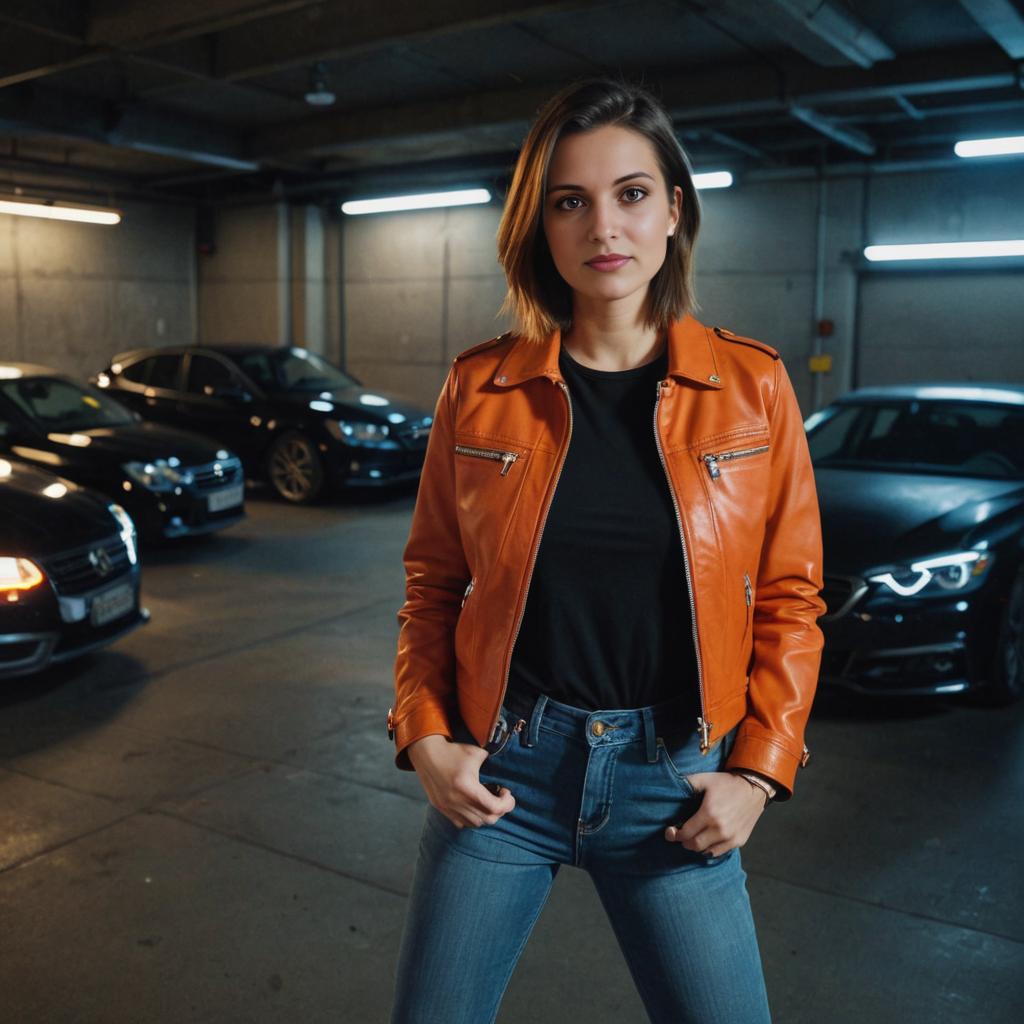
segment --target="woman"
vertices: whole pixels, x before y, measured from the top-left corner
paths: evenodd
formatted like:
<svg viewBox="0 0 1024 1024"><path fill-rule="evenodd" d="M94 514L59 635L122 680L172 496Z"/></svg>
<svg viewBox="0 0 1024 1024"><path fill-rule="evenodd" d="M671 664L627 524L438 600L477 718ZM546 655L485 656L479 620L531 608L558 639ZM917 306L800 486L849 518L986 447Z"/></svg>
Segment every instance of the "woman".
<svg viewBox="0 0 1024 1024"><path fill-rule="evenodd" d="M449 372L437 406L405 556L408 592L399 616L395 706L387 714L399 769L416 770L429 800L399 959L392 1022L471 1024L493 1020L509 979L562 863L586 869L594 883L651 1020L756 1024L771 1020L740 853L769 800L790 798L822 652L821 537L815 488L797 400L775 349L693 319L692 258L700 210L688 163L665 112L642 88L597 78L568 86L542 108L520 152L497 237L518 330L460 353Z"/></svg>

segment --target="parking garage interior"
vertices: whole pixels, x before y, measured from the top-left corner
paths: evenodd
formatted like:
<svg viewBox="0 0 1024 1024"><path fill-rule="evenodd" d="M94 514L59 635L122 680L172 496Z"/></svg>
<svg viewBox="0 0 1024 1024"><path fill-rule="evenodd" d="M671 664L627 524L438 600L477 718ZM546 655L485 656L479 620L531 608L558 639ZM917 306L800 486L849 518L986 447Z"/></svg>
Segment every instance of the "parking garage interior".
<svg viewBox="0 0 1024 1024"><path fill-rule="evenodd" d="M0 387L46 368L88 389L126 352L264 345L312 353L356 380L364 393L429 417L457 354L515 328L494 243L519 146L543 100L575 78L621 74L659 96L697 173L728 173L729 186L701 188L702 226L696 252L697 319L770 345L784 362L806 421L858 389L910 386L1002 388L1024 406L1024 148L972 158L954 150L962 140L1024 138L1024 5L1018 0L623 2L375 4L312 0L0 2ZM387 726L416 480L377 477L345 488L357 459L348 455L315 501L290 501L247 462L244 515L141 545L137 553L139 620L126 634L31 672L0 676L0 1020L13 1022L386 1022L427 796L415 772L398 771ZM1024 1002L1024 702L991 702L969 685L911 694L821 679L806 732L811 755L790 800L769 806L741 853L776 1024L1018 1022ZM589 878L564 868L512 976L497 1019L646 1021L645 1010ZM1004 644L1013 552L1024 567L1024 511L1006 520L992 572L1006 582L989 614ZM347 201L484 188L478 203L350 215ZM1004 255L871 260L869 246L1002 243ZM0 431L0 512L5 481L35 449ZM1023 507L1024 471L1001 476L998 501ZM204 428L211 448L195 465L226 466L231 444ZM115 224L60 219L73 211L117 215ZM56 455L32 464L64 479ZM123 489L94 500L116 507L129 500ZM933 501L955 506L952 484ZM923 673L945 672L936 652ZM15 566L29 550L0 554Z"/></svg>

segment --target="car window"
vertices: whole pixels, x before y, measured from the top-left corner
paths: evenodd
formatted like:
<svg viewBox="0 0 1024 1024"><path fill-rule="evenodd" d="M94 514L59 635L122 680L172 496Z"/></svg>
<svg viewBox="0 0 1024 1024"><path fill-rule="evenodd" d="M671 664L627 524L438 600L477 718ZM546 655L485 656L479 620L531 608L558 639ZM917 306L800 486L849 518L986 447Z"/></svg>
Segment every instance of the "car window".
<svg viewBox="0 0 1024 1024"><path fill-rule="evenodd" d="M1024 478L1024 406L964 401L909 400L845 404L836 415L829 417L808 433L808 443L814 466L862 466L901 472L910 471L1013 479Z"/></svg>
<svg viewBox="0 0 1024 1024"><path fill-rule="evenodd" d="M180 356L176 354L161 354L146 360L150 365L149 375L146 382L149 387L171 390L177 390L179 373Z"/></svg>
<svg viewBox="0 0 1024 1024"><path fill-rule="evenodd" d="M233 386L238 387L239 383L228 367L218 360L207 356L193 354L190 361L188 379L188 391L193 393L207 395L214 395L218 389Z"/></svg>
<svg viewBox="0 0 1024 1024"><path fill-rule="evenodd" d="M144 385L153 359L142 359L122 368L119 376L130 382Z"/></svg>
<svg viewBox="0 0 1024 1024"><path fill-rule="evenodd" d="M99 427L131 424L133 420L130 412L101 391L83 388L71 381L58 378L29 377L22 379L0 381L0 392L42 429L49 432L75 432Z"/></svg>
<svg viewBox="0 0 1024 1024"><path fill-rule="evenodd" d="M318 355L301 348L278 348L263 352L247 353L237 358L240 368L262 387L270 391L314 391L352 387L357 384L354 379Z"/></svg>

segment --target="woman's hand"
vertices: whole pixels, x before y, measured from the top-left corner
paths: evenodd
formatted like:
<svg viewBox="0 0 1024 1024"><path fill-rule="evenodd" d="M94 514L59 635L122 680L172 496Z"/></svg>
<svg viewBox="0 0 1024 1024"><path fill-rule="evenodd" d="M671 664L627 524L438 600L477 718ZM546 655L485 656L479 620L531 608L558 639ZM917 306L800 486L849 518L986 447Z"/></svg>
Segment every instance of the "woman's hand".
<svg viewBox="0 0 1024 1024"><path fill-rule="evenodd" d="M688 775L687 779L695 792L704 793L698 812L678 826L668 826L664 833L666 840L680 843L687 849L710 856L718 856L745 844L765 807L765 794L740 776L729 772L704 772Z"/></svg>
<svg viewBox="0 0 1024 1024"><path fill-rule="evenodd" d="M449 740L440 733L421 738L408 746L409 757L431 804L459 828L494 824L499 818L513 809L515 801L509 790L502 786L498 796L479 782L479 768L488 755L482 747Z"/></svg>

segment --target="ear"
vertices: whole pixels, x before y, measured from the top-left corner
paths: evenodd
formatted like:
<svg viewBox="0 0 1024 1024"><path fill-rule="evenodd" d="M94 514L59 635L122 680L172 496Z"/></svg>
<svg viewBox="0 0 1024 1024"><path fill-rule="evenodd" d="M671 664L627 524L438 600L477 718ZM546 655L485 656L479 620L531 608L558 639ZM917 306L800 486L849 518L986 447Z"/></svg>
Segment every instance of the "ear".
<svg viewBox="0 0 1024 1024"><path fill-rule="evenodd" d="M683 196L682 189L677 185L673 187L673 194L669 212L670 222L667 236L674 235L680 219L682 206Z"/></svg>

